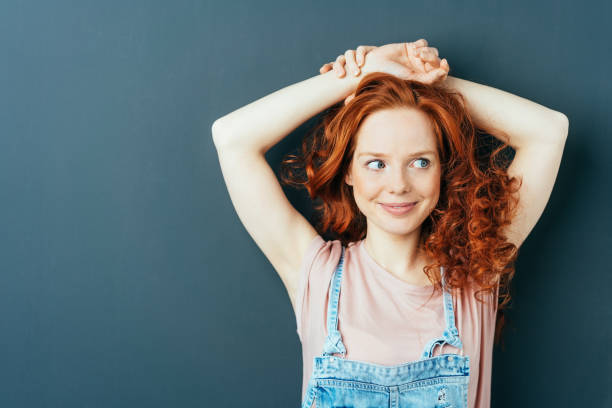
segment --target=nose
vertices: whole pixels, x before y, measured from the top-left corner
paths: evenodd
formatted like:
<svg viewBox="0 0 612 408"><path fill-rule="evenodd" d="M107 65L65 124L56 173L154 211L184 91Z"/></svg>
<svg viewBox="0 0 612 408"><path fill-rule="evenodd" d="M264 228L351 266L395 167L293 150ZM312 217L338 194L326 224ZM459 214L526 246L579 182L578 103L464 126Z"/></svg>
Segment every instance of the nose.
<svg viewBox="0 0 612 408"><path fill-rule="evenodd" d="M405 169L400 168L395 170L390 173L389 187L390 191L396 194L401 194L405 192L409 189L409 176Z"/></svg>

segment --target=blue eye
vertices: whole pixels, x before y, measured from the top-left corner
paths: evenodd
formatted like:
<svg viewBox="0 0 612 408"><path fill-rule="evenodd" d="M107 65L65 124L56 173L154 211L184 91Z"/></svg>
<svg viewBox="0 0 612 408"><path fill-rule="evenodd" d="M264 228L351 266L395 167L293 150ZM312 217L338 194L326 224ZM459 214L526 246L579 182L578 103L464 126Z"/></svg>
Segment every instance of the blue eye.
<svg viewBox="0 0 612 408"><path fill-rule="evenodd" d="M431 162L427 159L423 158L420 158L416 160L419 161L426 161L428 164L427 168L428 166L429 168L429 162Z"/></svg>
<svg viewBox="0 0 612 408"><path fill-rule="evenodd" d="M380 160L372 160L366 163L366 164L370 169L377 170L375 169L380 169L380 167L375 168L369 167L369 164L378 162L379 163L384 163ZM425 168L429 167L430 161L429 159L424 158L420 158L415 161L423 161L427 162L427 165L423 167L418 167L421 168Z"/></svg>
<svg viewBox="0 0 612 408"><path fill-rule="evenodd" d="M367 161L366 166L367 166L371 163L377 162L382 163L382 161L378 160L373 160L368 162Z"/></svg>

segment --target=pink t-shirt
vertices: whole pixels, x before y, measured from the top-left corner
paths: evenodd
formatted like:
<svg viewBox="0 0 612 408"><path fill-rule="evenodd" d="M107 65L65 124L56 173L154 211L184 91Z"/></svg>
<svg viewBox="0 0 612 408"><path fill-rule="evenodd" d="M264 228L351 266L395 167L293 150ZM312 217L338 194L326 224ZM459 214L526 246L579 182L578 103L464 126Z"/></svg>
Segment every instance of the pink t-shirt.
<svg viewBox="0 0 612 408"><path fill-rule="evenodd" d="M384 365L395 365L419 360L426 345L430 340L441 336L445 328L444 308L442 294L438 292L427 302L434 286L416 286L403 281L385 270L369 254L361 241L349 243L345 251L345 260L338 309L338 327L347 352L344 358ZM305 394L312 371L313 358L322 354L325 339L327 335L326 320L329 284L341 256L341 244L340 240L326 241L318 234L310 244L301 265L299 286L296 301L297 332L302 345L303 363L302 401ZM497 302L483 291L479 296L488 303L483 304L475 299L473 286L469 285L461 294L453 293L456 326L463 345L463 354L470 357L470 375L468 391L468 406L476 408L490 407L490 393L492 366L492 356ZM460 353L456 347L446 344L441 348L435 347L434 356L443 353Z"/></svg>

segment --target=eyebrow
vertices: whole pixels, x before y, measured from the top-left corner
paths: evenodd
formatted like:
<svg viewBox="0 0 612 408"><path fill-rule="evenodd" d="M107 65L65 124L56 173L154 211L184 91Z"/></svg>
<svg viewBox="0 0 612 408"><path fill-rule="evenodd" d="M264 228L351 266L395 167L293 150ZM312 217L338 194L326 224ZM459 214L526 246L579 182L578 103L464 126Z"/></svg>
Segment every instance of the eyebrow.
<svg viewBox="0 0 612 408"><path fill-rule="evenodd" d="M371 152L361 152L358 157L360 157L364 155L369 155L374 156L385 157L385 158L389 157L389 156L383 153ZM423 151L415 152L411 153L408 157L412 157L422 155L430 154L435 155L435 152L428 150L427 151Z"/></svg>

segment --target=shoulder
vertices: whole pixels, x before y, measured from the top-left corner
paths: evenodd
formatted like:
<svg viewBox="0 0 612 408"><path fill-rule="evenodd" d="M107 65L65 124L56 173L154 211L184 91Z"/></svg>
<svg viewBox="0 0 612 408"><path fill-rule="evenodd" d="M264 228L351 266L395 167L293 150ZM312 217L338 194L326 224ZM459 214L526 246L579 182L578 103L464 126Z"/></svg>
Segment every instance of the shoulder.
<svg viewBox="0 0 612 408"><path fill-rule="evenodd" d="M340 240L325 240L321 235L317 234L309 243L300 264L299 273L300 278L298 288L297 305L301 303L301 297L309 285L316 284L323 282L330 277L339 261L342 250L342 244Z"/></svg>
<svg viewBox="0 0 612 408"><path fill-rule="evenodd" d="M340 259L342 251L342 244L340 240L326 240L320 235L316 235L309 244L304 255L300 268L300 277L305 281L325 275L331 275Z"/></svg>
<svg viewBox="0 0 612 408"><path fill-rule="evenodd" d="M315 311L323 306L325 301L331 278L339 262L342 250L342 244L340 240L325 240L321 235L316 235L309 244L302 260L299 272L299 282L296 295L295 313L297 321L298 334L301 336L302 325L314 314L319 314Z"/></svg>
<svg viewBox="0 0 612 408"><path fill-rule="evenodd" d="M499 290L499 280L495 280L495 286L492 291L489 289L485 289L470 276L468 276L466 283L462 291L461 300L466 303L471 305L471 309L479 310L483 313L494 314L497 309L497 302Z"/></svg>

